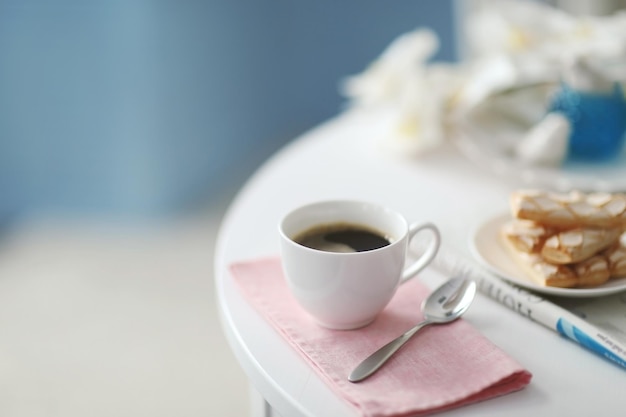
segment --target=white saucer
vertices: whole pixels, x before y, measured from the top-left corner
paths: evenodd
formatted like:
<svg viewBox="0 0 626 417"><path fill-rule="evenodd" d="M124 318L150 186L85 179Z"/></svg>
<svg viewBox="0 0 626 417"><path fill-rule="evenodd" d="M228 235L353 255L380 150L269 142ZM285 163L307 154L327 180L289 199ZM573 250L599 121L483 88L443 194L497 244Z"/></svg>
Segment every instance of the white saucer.
<svg viewBox="0 0 626 417"><path fill-rule="evenodd" d="M489 218L477 227L470 240L470 248L474 257L491 272L504 279L527 289L545 294L567 297L598 297L626 291L626 278L612 279L602 285L591 288L565 288L549 287L538 285L517 266L499 240L499 231L502 225L512 217L508 213Z"/></svg>

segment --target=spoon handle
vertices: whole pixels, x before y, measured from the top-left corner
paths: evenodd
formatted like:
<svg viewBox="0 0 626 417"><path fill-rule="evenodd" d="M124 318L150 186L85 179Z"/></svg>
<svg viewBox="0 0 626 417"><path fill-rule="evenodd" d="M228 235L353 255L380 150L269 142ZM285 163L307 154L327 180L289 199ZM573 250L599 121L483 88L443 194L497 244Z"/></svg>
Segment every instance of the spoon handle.
<svg viewBox="0 0 626 417"><path fill-rule="evenodd" d="M374 373L396 352L414 335L421 329L432 322L425 320L412 328L380 348L360 363L351 373L347 379L351 382L358 382L363 380L370 376Z"/></svg>

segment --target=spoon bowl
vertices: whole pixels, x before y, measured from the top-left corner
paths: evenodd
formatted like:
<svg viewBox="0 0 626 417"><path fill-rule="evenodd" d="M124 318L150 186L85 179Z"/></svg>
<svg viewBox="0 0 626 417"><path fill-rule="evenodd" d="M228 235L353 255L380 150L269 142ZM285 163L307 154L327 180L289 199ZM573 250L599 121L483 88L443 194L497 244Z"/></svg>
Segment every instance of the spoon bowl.
<svg viewBox="0 0 626 417"><path fill-rule="evenodd" d="M462 278L451 278L431 293L431 295L424 300L422 304L422 309L425 319L435 324L440 324L449 322L455 320L467 311L472 302L476 292L476 286L475 282Z"/></svg>
<svg viewBox="0 0 626 417"><path fill-rule="evenodd" d="M397 351L421 329L430 324L443 324L451 322L462 316L467 310L475 297L476 289L476 282L460 277L453 277L432 292L424 301L421 307L424 314L424 320L398 337L382 347L368 357L355 368L347 379L352 382L362 381L373 374Z"/></svg>

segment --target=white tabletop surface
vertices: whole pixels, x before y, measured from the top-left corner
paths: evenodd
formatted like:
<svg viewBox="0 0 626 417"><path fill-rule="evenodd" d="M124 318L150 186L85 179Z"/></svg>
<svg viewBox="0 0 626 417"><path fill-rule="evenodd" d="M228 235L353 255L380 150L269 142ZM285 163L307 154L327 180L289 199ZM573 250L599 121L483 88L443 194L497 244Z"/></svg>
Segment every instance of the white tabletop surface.
<svg viewBox="0 0 626 417"><path fill-rule="evenodd" d="M335 118L292 142L263 165L242 189L227 212L218 236L215 260L217 295L223 326L235 355L254 386L281 416L356 416L357 412L336 396L290 346L243 300L228 274L228 265L232 262L279 254L277 225L282 215L294 207L316 200L339 198L350 198L383 203L403 213L409 221L433 220L441 229L444 246L459 256L471 258L468 242L474 226L489 216L508 210L508 194L520 185L504 181L468 161L451 146L446 145L418 158L393 155L381 149L368 118L355 113L348 113ZM626 371L482 295L479 296L464 318L534 375L530 385L518 392L440 414L447 416L558 416L621 415L626 409ZM431 269L422 273L419 277L432 287L441 279L441 274Z"/></svg>

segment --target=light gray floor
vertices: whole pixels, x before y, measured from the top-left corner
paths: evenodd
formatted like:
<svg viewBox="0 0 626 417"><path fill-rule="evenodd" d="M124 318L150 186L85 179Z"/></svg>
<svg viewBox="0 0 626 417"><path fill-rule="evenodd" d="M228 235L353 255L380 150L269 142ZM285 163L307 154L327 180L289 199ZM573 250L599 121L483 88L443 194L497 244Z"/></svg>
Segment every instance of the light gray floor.
<svg viewBox="0 0 626 417"><path fill-rule="evenodd" d="M129 227L105 222L42 219L25 222L0 236L0 416L7 417L97 417L247 416L249 411L248 385L226 343L218 321L212 276L214 237L226 203L220 203L191 216L158 224Z"/></svg>

